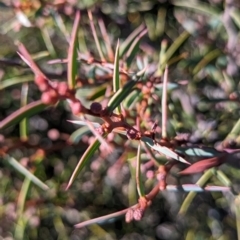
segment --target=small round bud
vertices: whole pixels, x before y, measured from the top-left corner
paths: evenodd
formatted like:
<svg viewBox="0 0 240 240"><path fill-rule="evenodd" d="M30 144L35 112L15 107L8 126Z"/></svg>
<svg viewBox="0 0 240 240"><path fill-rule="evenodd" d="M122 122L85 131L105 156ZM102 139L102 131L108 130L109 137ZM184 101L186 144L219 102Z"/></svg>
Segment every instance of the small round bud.
<svg viewBox="0 0 240 240"><path fill-rule="evenodd" d="M53 98L57 98L58 96L58 94L56 90L54 89L49 89L49 92L48 90L49 95Z"/></svg>
<svg viewBox="0 0 240 240"><path fill-rule="evenodd" d="M34 80L37 85L40 85L44 83L47 83L47 80L43 77L45 76L40 75L36 75Z"/></svg>
<svg viewBox="0 0 240 240"><path fill-rule="evenodd" d="M60 137L60 132L56 129L50 129L47 134L50 139L54 141L58 140Z"/></svg>
<svg viewBox="0 0 240 240"><path fill-rule="evenodd" d="M80 102L79 101L77 102L73 102L70 104L71 108L73 114L76 115L80 113L81 113L82 106Z"/></svg>
<svg viewBox="0 0 240 240"><path fill-rule="evenodd" d="M49 87L48 83L44 82L46 83L41 83L43 84L38 85L39 90L42 92L44 92L48 90L49 88Z"/></svg>
<svg viewBox="0 0 240 240"><path fill-rule="evenodd" d="M41 96L41 99L43 103L47 105L51 104L52 100L52 99L48 92L43 92Z"/></svg>
<svg viewBox="0 0 240 240"><path fill-rule="evenodd" d="M47 91L42 93L41 99L43 103L48 105L49 104L54 104L58 101L58 97L57 92L53 89L51 89Z"/></svg>
<svg viewBox="0 0 240 240"><path fill-rule="evenodd" d="M41 75L37 75L36 77L35 75L35 82L41 92L42 92L46 91L49 87L48 80Z"/></svg>
<svg viewBox="0 0 240 240"><path fill-rule="evenodd" d="M229 99L232 100L237 100L238 99L238 95L237 92L232 92L231 94L230 92Z"/></svg>
<svg viewBox="0 0 240 240"><path fill-rule="evenodd" d="M58 94L61 96L65 96L68 92L68 86L66 82L60 82L57 87Z"/></svg>
<svg viewBox="0 0 240 240"><path fill-rule="evenodd" d="M51 103L53 104L57 103L59 96L58 98L58 94L56 90L54 89L50 89L48 92L51 98Z"/></svg>
<svg viewBox="0 0 240 240"><path fill-rule="evenodd" d="M101 104L97 102L93 102L90 107L90 109L93 113L98 114L102 111L102 105Z"/></svg>

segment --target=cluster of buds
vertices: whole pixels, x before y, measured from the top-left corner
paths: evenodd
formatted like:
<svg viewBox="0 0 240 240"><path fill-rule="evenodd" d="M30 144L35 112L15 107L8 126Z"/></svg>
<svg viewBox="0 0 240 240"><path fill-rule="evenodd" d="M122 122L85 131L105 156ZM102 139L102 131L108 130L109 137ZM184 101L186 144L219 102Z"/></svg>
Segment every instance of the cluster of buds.
<svg viewBox="0 0 240 240"><path fill-rule="evenodd" d="M128 210L125 216L125 221L128 223L132 222L133 220L138 221L140 221L142 218L144 213L144 209L142 209L138 207L136 208L132 208L128 209Z"/></svg>
<svg viewBox="0 0 240 240"><path fill-rule="evenodd" d="M125 217L125 221L128 223L134 221L132 220L139 221L142 219L142 218L146 209L151 203L152 202L145 197L140 197L138 201L139 203L138 202L137 206L131 208L130 207L126 213Z"/></svg>
<svg viewBox="0 0 240 240"><path fill-rule="evenodd" d="M47 105L53 105L57 103L59 99L68 99L71 101L70 104L71 109L73 114L77 115L78 114L82 111L82 105L80 101L75 97L75 92L69 88L66 82L56 82L58 81L52 82L50 81L43 76L38 74L35 78L35 82L39 89L42 93L41 98L42 102Z"/></svg>

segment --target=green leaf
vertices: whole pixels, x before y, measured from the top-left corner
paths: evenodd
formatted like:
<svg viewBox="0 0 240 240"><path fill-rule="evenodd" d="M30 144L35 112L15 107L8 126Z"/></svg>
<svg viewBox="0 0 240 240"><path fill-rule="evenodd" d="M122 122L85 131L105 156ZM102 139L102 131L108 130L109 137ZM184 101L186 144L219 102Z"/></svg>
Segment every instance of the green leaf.
<svg viewBox="0 0 240 240"><path fill-rule="evenodd" d="M215 173L215 174L219 181L225 185L225 186L230 187L232 186L232 182L231 181L225 174L225 173L220 170L217 170Z"/></svg>
<svg viewBox="0 0 240 240"><path fill-rule="evenodd" d="M45 45L48 51L51 55L52 57L56 57L56 52L52 43L51 36L50 38L49 32L46 26L40 29L42 34L43 39L45 43Z"/></svg>
<svg viewBox="0 0 240 240"><path fill-rule="evenodd" d="M114 68L113 79L113 91L116 92L120 89L120 85L119 70L119 40L118 40L116 49L115 54Z"/></svg>
<svg viewBox="0 0 240 240"><path fill-rule="evenodd" d="M139 99L140 98L142 97L142 94L139 89L133 89L133 90L126 98L123 103L124 107L129 110L131 110L135 105L135 104Z"/></svg>
<svg viewBox="0 0 240 240"><path fill-rule="evenodd" d="M33 75L24 75L26 76L21 76L10 78L11 79L6 79L0 82L0 90L2 90L8 87L12 86L16 84L19 84L27 82L33 81Z"/></svg>
<svg viewBox="0 0 240 240"><path fill-rule="evenodd" d="M24 118L20 123L20 138L22 141L26 141L28 138L28 118ZM28 88L28 84L26 83L22 85L21 98L21 106L23 107L27 105Z"/></svg>
<svg viewBox="0 0 240 240"><path fill-rule="evenodd" d="M70 89L74 89L76 84L76 80L77 66L77 40L78 30L80 19L80 12L78 11L77 10L74 22L73 27L68 53L68 84Z"/></svg>
<svg viewBox="0 0 240 240"><path fill-rule="evenodd" d="M197 193L192 191L192 192L189 193L182 204L178 214L185 214L187 211L190 205ZM203 187L207 182L213 175L213 171L214 170L210 169L208 170L207 170L197 182L197 186L198 185L201 187Z"/></svg>
<svg viewBox="0 0 240 240"><path fill-rule="evenodd" d="M222 154L222 153L213 148L207 147L201 147L203 148L195 147L177 147L176 150L178 152L189 156L198 157L211 157L216 156Z"/></svg>
<svg viewBox="0 0 240 240"><path fill-rule="evenodd" d="M48 51L42 51L32 54L31 55L32 59L34 60L38 60L48 57L50 55Z"/></svg>
<svg viewBox="0 0 240 240"><path fill-rule="evenodd" d="M63 34L67 40L68 38L69 40L69 33L67 31L66 27L62 18L60 14L56 11L50 10L50 15L51 13L52 19L53 19L55 24Z"/></svg>
<svg viewBox="0 0 240 240"><path fill-rule="evenodd" d="M3 129L10 126L15 124L19 122L23 119L27 117L29 117L39 112L40 112L47 107L47 106L43 104L41 100L40 100L30 103L27 105L14 112L10 115L0 122L0 129Z"/></svg>
<svg viewBox="0 0 240 240"><path fill-rule="evenodd" d="M158 37L159 37L164 34L166 20L167 12L167 8L163 7L160 7L158 10L156 25L155 32L155 36Z"/></svg>
<svg viewBox="0 0 240 240"><path fill-rule="evenodd" d="M220 18L220 9L215 8L210 5L203 2L197 1L191 2L191 4L189 4L189 1L183 0L173 0L172 3L172 4L176 6L190 8L199 12L202 13L206 14L212 16L210 17Z"/></svg>
<svg viewBox="0 0 240 240"><path fill-rule="evenodd" d="M132 63L134 59L135 61L136 56L139 52L139 44L141 43L137 42L133 47L132 49L132 46L129 50L126 55L127 55L126 64L127 62L126 66L127 64L127 68L131 68L130 67Z"/></svg>
<svg viewBox="0 0 240 240"><path fill-rule="evenodd" d="M238 195L236 196L235 197L234 202L234 206L236 221L237 235L237 239L240 239L240 219L239 221L240 217L240 196Z"/></svg>
<svg viewBox="0 0 240 240"><path fill-rule="evenodd" d="M226 141L230 139L236 139L240 134L240 119L239 119L234 126L231 131L227 136L224 141Z"/></svg>
<svg viewBox="0 0 240 240"><path fill-rule="evenodd" d="M126 52L127 52L135 38L144 30L145 26L146 25L142 24L132 32L128 37L121 45L120 50L119 56L121 59Z"/></svg>
<svg viewBox="0 0 240 240"><path fill-rule="evenodd" d="M119 106L119 105L129 94L132 90L137 81L131 80L130 80L121 88L115 93L108 103L108 109L110 112L114 110L115 108Z"/></svg>
<svg viewBox="0 0 240 240"><path fill-rule="evenodd" d="M240 30L240 11L237 9L232 10L234 11L230 11L230 14L235 23L238 27Z"/></svg>
<svg viewBox="0 0 240 240"><path fill-rule="evenodd" d="M100 144L100 143L96 137L95 139L92 143L87 149L79 161L70 179L66 188L66 190L68 190L72 184L73 182L81 171L86 165L89 161L90 159L98 148L99 148Z"/></svg>
<svg viewBox="0 0 240 240"><path fill-rule="evenodd" d="M102 84L104 85L98 86L94 91L93 89L93 93L89 93L87 97L88 100L93 101L99 98L104 96L106 92L106 89L109 84L109 83L105 84Z"/></svg>
<svg viewBox="0 0 240 240"><path fill-rule="evenodd" d="M129 68L133 60L137 54L138 52L139 54L139 43L142 37L147 33L147 29L145 29L135 38L126 54L127 60L127 65Z"/></svg>
<svg viewBox="0 0 240 240"><path fill-rule="evenodd" d="M205 66L209 63L216 58L221 55L221 51L218 49L214 49L216 50L211 51L204 55L203 59L196 65L192 72L194 75L198 73L202 68L203 70Z"/></svg>
<svg viewBox="0 0 240 240"><path fill-rule="evenodd" d="M140 79L143 74L145 71L145 69L142 73L142 71L138 73L135 75L136 79L137 80L133 80L134 78L126 83L126 84L115 93L108 103L108 109L110 112L114 110L115 108L119 106L119 105L123 100L124 99L131 93L134 86Z"/></svg>
<svg viewBox="0 0 240 240"><path fill-rule="evenodd" d="M96 31L95 26L93 20L92 13L89 9L88 12L88 18L89 16L90 25L94 39L96 46L97 49L100 56L102 62L106 62L104 55L101 48L100 43L97 32Z"/></svg>
<svg viewBox="0 0 240 240"><path fill-rule="evenodd" d="M5 158L5 159L7 162L9 164L20 173L26 177L26 178L30 179L32 183L33 183L43 190L45 191L49 189L49 187L45 184L38 178L35 176L28 170L20 164L17 160L12 157L8 155Z"/></svg>
<svg viewBox="0 0 240 240"><path fill-rule="evenodd" d="M17 217L16 226L14 234L14 239L24 239L24 234L26 231L27 222L28 222L26 217L24 215L25 201L26 203L27 195L28 195L31 184L31 180L27 178L25 178L21 188L21 190L18 197L17 208Z"/></svg>
<svg viewBox="0 0 240 240"><path fill-rule="evenodd" d="M170 149L164 146L160 146L159 144L155 144L153 140L150 138L146 137L142 137L141 140L141 141L145 142L148 146L157 151L163 154L168 157L172 158L183 163L191 165L190 164L190 163L176 153Z"/></svg>
<svg viewBox="0 0 240 240"><path fill-rule="evenodd" d="M163 72L163 71L164 67L163 69L162 65L164 62L166 57L165 54L166 56L167 45L168 47L167 40L162 40L161 45L161 49L159 55L158 67L156 75L158 76L162 76Z"/></svg>
<svg viewBox="0 0 240 240"><path fill-rule="evenodd" d="M137 159L136 176L136 182L138 194L140 197L144 197L145 195L144 190L144 186L142 181L141 166L141 142L139 142L137 154Z"/></svg>
<svg viewBox="0 0 240 240"><path fill-rule="evenodd" d="M172 44L167 50L165 53L166 54L162 53L159 65L160 65L162 72L169 60L178 49L187 39L190 35L187 31L184 31Z"/></svg>
<svg viewBox="0 0 240 240"><path fill-rule="evenodd" d="M116 92L120 89L120 85L119 68L119 41L118 41L115 53L114 69L113 76L113 91ZM118 109L118 113L121 113L121 108L119 104Z"/></svg>
<svg viewBox="0 0 240 240"><path fill-rule="evenodd" d="M69 138L69 142L75 144L77 144L82 138L84 136L90 133L91 132L89 128L87 127L89 126L83 126L85 127L80 127L82 128L78 129L71 134Z"/></svg>
<svg viewBox="0 0 240 240"><path fill-rule="evenodd" d="M112 152L113 150L111 146L110 148L110 146L98 131L96 131L96 127L97 128L102 125L100 125L100 124L92 122L85 118L85 121L68 121L71 122L77 122L81 124L82 125L87 125L89 129L90 129L93 134L94 135L95 135L100 142L104 146L106 151Z"/></svg>

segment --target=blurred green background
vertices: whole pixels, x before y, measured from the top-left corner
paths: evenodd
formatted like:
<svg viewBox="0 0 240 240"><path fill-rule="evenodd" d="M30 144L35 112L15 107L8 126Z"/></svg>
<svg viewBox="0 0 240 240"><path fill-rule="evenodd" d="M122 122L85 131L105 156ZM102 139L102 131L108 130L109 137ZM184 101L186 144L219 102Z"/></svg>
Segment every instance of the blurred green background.
<svg viewBox="0 0 240 240"><path fill-rule="evenodd" d="M104 102L112 82L111 75L95 63L86 63L93 57L96 61L101 59L89 22L88 9L92 10L93 20L103 53L107 62L113 62L118 39L121 46L134 31L138 31L136 44L133 49L124 55L120 65L135 73L148 65L146 79L157 79L158 83L152 98L148 102L149 119L143 124L145 128L155 121L161 122L161 103L162 75L167 63L169 67L168 134L172 137L184 134L188 134L190 143L201 147L206 146L213 149L234 148L238 149L240 143L239 112L240 39L240 5L237 0L173 1L161 0L157 1L123 0L116 1L66 0L45 1L36 0L0 1L0 117L1 121L25 104L40 99L40 93L33 81L35 76L19 57L16 44L22 42L43 71L51 80L66 81L67 75L67 65L63 63L53 63L53 60L67 59L68 45L76 10L80 8L81 16L78 38L80 62L78 68L79 85L77 95L88 107L93 100ZM69 190L65 191L68 181L80 158L93 138L91 133L85 128L77 132L79 127L67 121L77 119L70 111L67 102L63 101L56 106L42 110L27 119L28 142L24 143L20 124L14 124L0 131L0 230L0 239L69 239L73 240L90 239L134 239L138 240L163 239L222 239L237 239L240 223L238 197L240 177L239 172L239 155L234 155L231 163L220 166L226 181L221 181L215 175L207 182L213 185L232 186L232 191L224 193L218 192L205 192L197 194L184 215L179 215L178 212L187 194L181 191L164 191L156 197L140 222L125 223L124 217L113 219L79 229L74 229L74 224L118 211L137 203L135 176L131 160L136 154L136 143L129 144L127 138L112 133L108 138L109 144L114 147L114 152L109 155L97 152L91 162L82 172ZM174 169L167 179L167 184L196 183L201 174L180 178L175 175L181 168ZM147 169L147 162L143 167L145 188L147 192L153 187L156 179L150 176L154 171L154 167ZM34 184L19 168L18 162L22 165L51 189L43 190L45 186ZM133 103L129 110L132 114L131 124L138 111L137 103ZM105 25L113 56L107 47L103 32ZM148 32L140 36L145 27ZM129 145L126 152L124 143Z"/></svg>

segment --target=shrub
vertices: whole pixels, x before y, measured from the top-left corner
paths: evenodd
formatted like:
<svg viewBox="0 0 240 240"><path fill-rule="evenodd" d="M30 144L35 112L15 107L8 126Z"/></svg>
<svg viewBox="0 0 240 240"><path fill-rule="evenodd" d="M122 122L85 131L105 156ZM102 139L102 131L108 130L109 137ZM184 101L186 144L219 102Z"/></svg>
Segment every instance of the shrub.
<svg viewBox="0 0 240 240"><path fill-rule="evenodd" d="M238 103L239 51L237 47L240 26L237 7L228 3L210 1L189 3L185 1L141 1L116 2L112 1L82 1L78 2L66 1L44 2L35 0L1 4L6 11L2 16L15 15L1 25L2 41L8 42L2 52L0 88L1 92L0 134L1 177L1 236L18 239L161 239L236 238L239 231L238 168L239 122Z"/></svg>

